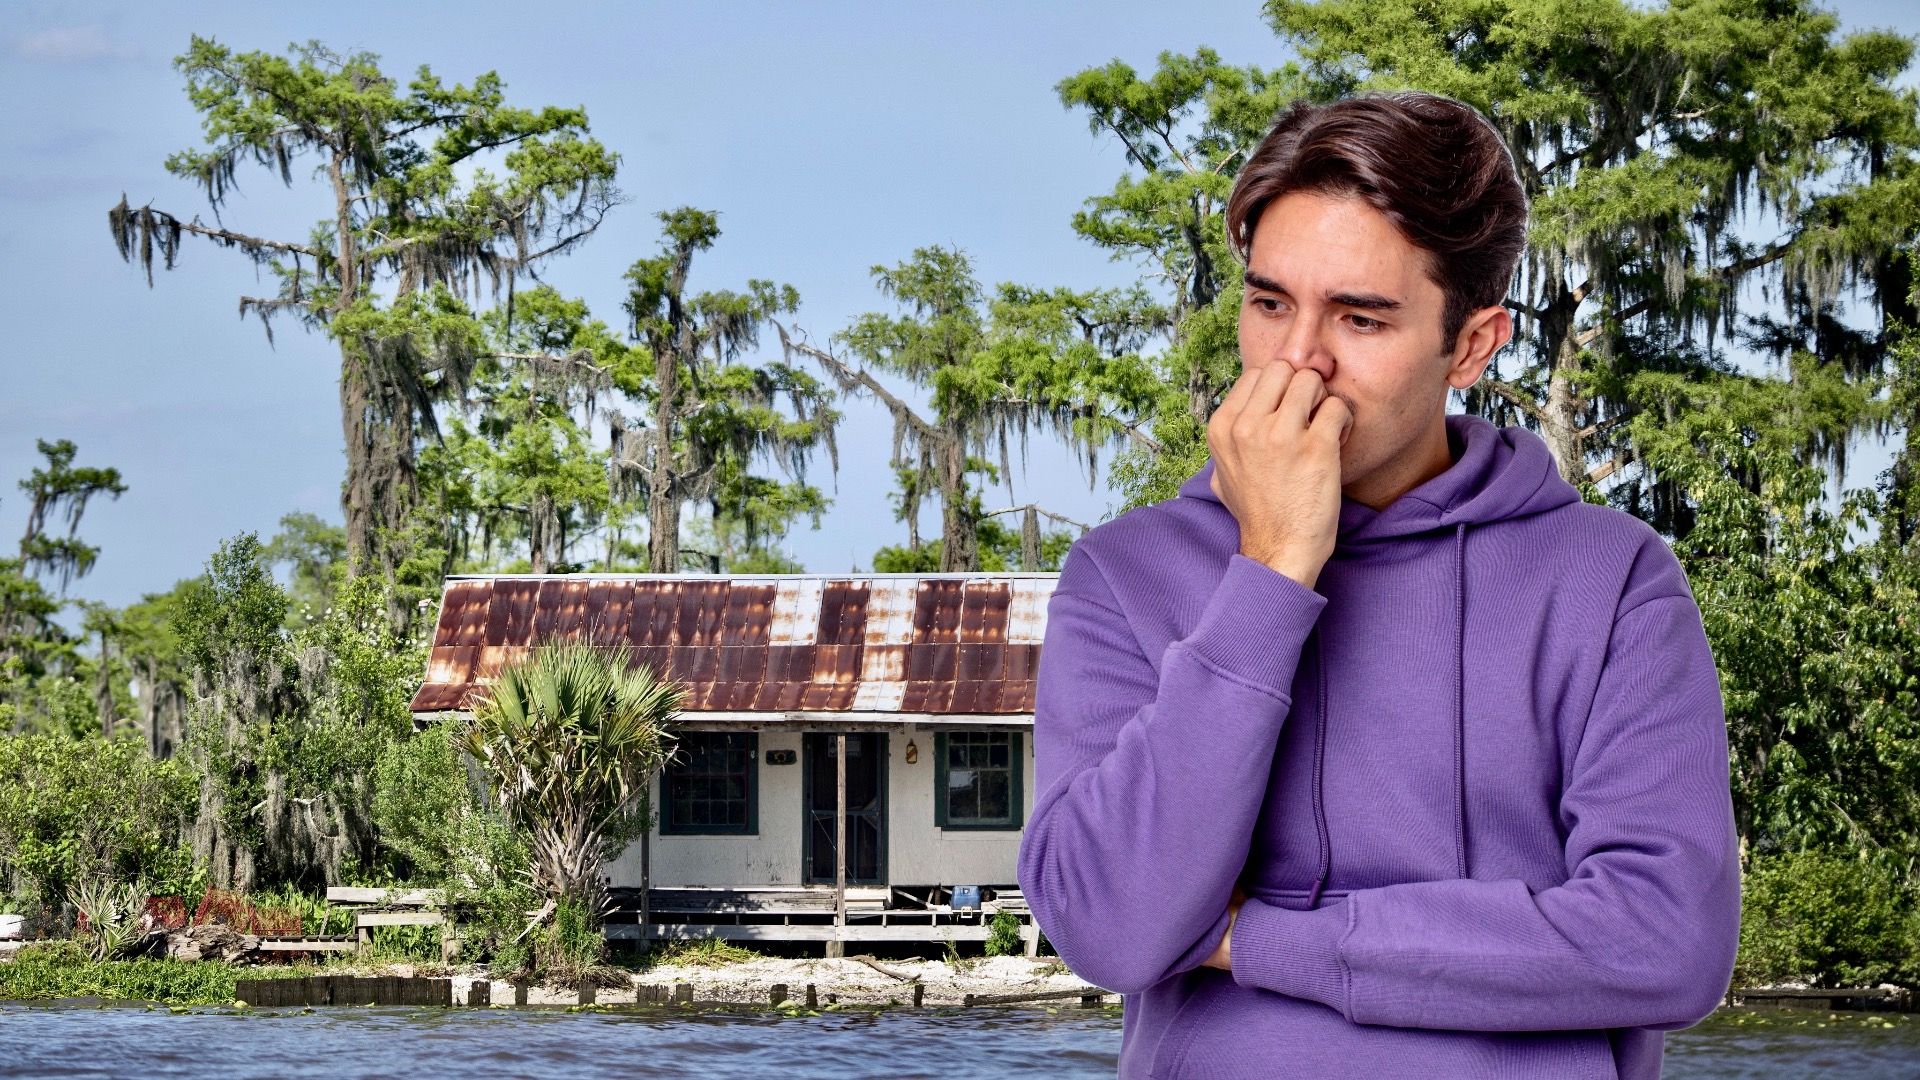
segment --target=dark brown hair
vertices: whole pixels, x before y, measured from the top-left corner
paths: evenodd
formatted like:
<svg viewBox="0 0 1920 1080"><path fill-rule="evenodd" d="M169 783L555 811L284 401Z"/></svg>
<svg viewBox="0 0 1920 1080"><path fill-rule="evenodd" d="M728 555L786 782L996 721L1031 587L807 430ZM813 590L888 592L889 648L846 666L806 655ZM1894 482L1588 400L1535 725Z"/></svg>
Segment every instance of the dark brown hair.
<svg viewBox="0 0 1920 1080"><path fill-rule="evenodd" d="M1453 99L1418 91L1362 94L1319 105L1299 100L1284 111L1239 172L1225 211L1228 244L1243 264L1248 260L1255 226L1266 205L1285 194L1303 191L1358 197L1385 215L1413 245L1429 253L1428 276L1446 295L1442 326L1446 349L1452 349L1469 313L1503 301L1524 245L1528 204L1509 151L1489 122L1475 109Z"/></svg>

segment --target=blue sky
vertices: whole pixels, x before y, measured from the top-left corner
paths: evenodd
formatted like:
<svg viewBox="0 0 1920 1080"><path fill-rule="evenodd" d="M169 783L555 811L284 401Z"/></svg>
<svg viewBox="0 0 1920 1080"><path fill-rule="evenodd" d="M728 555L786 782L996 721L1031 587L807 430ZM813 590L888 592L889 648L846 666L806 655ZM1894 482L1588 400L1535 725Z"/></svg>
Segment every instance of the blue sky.
<svg viewBox="0 0 1920 1080"><path fill-rule="evenodd" d="M83 463L118 467L131 490L88 511L81 532L103 555L74 593L120 606L197 572L221 539L252 529L270 536L284 512L303 509L336 521L343 468L334 348L286 323L270 349L257 323L236 317L236 296L269 289L240 254L191 241L153 288L114 252L104 213L120 197L210 219L199 191L162 170L167 154L200 144L200 127L170 61L197 32L239 49L277 50L306 39L379 53L396 75L426 64L448 82L499 71L513 104L585 106L594 135L623 156L620 185L629 198L583 249L553 264L546 278L617 326L624 268L658 247L656 211L685 204L719 211L723 236L695 261L692 288L740 288L750 276L794 284L803 299L797 324L821 341L863 311L886 309L867 272L936 242L966 249L982 281L1087 287L1128 283L1137 275L1071 232L1071 214L1125 171L1120 148L1058 102L1058 80L1116 57L1149 72L1159 51L1212 46L1230 63L1278 66L1291 57L1250 2L976 5L911 3L406 5L345 0L325 5L7 3L0 16L0 299L11 338L0 395L0 543L23 529L25 504L13 484L36 464L35 438L71 438ZM887 505L889 425L877 404L846 400L837 488L823 456L809 476L837 500L818 531L795 531L790 550L813 572L869 566L874 547L906 537ZM1013 494L1085 522L1104 520L1118 503L1105 489L1107 451L1096 485L1052 437L1036 432ZM260 235L303 236L315 218L312 189L249 171L223 214L229 227ZM1878 0L1836 5L1845 26L1920 31L1912 6ZM1869 447L1849 470L1849 483L1865 483L1883 460ZM1004 486L986 497L989 508L1008 504ZM922 525L937 532L937 507L928 506Z"/></svg>

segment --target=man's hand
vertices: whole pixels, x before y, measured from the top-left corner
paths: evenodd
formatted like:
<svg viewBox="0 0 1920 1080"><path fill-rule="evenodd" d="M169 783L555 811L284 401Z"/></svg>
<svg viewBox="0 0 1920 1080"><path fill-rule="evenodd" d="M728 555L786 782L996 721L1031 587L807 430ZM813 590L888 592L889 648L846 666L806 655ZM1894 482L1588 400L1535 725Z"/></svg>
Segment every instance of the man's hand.
<svg viewBox="0 0 1920 1080"><path fill-rule="evenodd" d="M1207 439L1214 465L1211 488L1240 524L1240 552L1311 588L1333 550L1337 532L1341 491L1340 451L1353 417L1344 400L1329 395L1318 371L1279 362L1242 373L1209 421Z"/></svg>
<svg viewBox="0 0 1920 1080"><path fill-rule="evenodd" d="M1232 893L1229 908L1229 919L1227 928L1215 950L1202 965L1231 971L1230 954L1231 956L1230 942L1233 924L1237 919L1237 914L1246 897L1243 891L1237 884Z"/></svg>

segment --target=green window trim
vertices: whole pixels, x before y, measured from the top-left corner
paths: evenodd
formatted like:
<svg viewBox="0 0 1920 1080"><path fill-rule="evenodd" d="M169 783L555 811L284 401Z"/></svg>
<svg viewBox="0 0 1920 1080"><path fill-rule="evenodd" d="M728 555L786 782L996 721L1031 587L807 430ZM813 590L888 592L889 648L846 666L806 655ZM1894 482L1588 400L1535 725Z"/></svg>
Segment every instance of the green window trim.
<svg viewBox="0 0 1920 1080"><path fill-rule="evenodd" d="M936 826L944 830L1017 831L1023 827L1023 783L1024 761L1022 732L936 732L934 741L935 785L934 797ZM956 819L950 814L949 801L950 790L949 783L951 738L953 734L965 736L992 736L996 739L983 740L965 739L980 749L990 747L995 740L1004 738L1006 744L1008 812L1005 816L988 819ZM1000 766L989 766L997 770Z"/></svg>
<svg viewBox="0 0 1920 1080"><path fill-rule="evenodd" d="M744 780L744 821L735 823L721 824L676 819L675 807L684 800L676 798L675 780L689 781L696 779L685 771L692 763L690 753L683 755L681 760L667 764L661 769L659 825L659 835L758 835L758 741L756 732L717 732L689 731L678 735L680 743L726 741L732 745L722 753L730 752L744 763L744 769L702 773L696 778L710 782L715 778L730 778L739 774ZM703 752L710 755L715 752L709 747ZM689 753L694 747L684 747Z"/></svg>

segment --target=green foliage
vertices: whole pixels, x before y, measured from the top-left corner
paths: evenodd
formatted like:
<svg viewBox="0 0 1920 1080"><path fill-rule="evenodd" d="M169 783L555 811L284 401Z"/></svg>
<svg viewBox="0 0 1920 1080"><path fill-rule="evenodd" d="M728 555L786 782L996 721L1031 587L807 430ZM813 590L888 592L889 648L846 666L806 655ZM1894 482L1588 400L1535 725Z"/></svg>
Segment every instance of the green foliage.
<svg viewBox="0 0 1920 1080"><path fill-rule="evenodd" d="M116 468L74 467L77 448L70 440L36 440L37 450L48 460L45 468L37 468L18 485L29 497L26 531L20 545L20 557L28 573L44 571L55 575L62 593L72 579L86 575L94 565L99 549L81 542L75 535L88 502L102 494L116 499L127 490ZM65 517L66 533L61 537L48 532L48 524L57 517Z"/></svg>
<svg viewBox="0 0 1920 1080"><path fill-rule="evenodd" d="M217 885L255 889L295 881L309 886L336 879L349 860L366 867L381 858L369 813L373 768L385 748L411 731L410 697L424 666L424 648L396 633L387 614L393 594L378 578L363 576L342 582L325 612L290 633L286 627L290 598L272 578L263 548L250 532L223 543L202 579L187 593L176 629L200 691L189 720L187 744L206 791L201 825L213 832L200 850L221 855L208 867Z"/></svg>
<svg viewBox="0 0 1920 1080"><path fill-rule="evenodd" d="M989 922L990 933L985 945L985 955L990 956L1023 954L1025 945L1020 935L1020 921L1014 913L1002 911L995 914Z"/></svg>
<svg viewBox="0 0 1920 1080"><path fill-rule="evenodd" d="M666 727L684 693L677 684L657 680L651 668L633 665L625 649L607 650L571 643L543 643L527 657L504 667L476 700L462 743L485 768L491 793L506 818L529 840L534 886L552 900L580 900L596 922L604 894L601 867L646 827L650 816L645 784L666 757Z"/></svg>
<svg viewBox="0 0 1920 1080"><path fill-rule="evenodd" d="M194 892L198 873L180 836L181 822L194 805L196 781L186 762L152 760L138 741L75 740L64 735L44 734L0 739L0 866L11 874L14 890L58 911L75 887L86 881L151 882L156 893Z"/></svg>
<svg viewBox="0 0 1920 1080"><path fill-rule="evenodd" d="M386 745L376 764L373 814L382 842L410 861L423 880L438 882L452 876L459 853L461 823L473 804L466 771L444 725L435 725L424 731Z"/></svg>
<svg viewBox="0 0 1920 1080"><path fill-rule="evenodd" d="M644 968L672 965L717 968L762 958L763 954L734 944L726 939L716 936L672 941L657 945L648 951L644 959Z"/></svg>
<svg viewBox="0 0 1920 1080"><path fill-rule="evenodd" d="M1854 538L1883 508L1872 490L1850 490L1835 511L1824 506L1825 473L1801 462L1800 447L1833 418L1860 408L1862 391L1804 355L1796 361L1791 381L1735 376L1706 380L1643 373L1633 387L1643 407L1630 432L1653 468L1672 480L1686 497L1694 521L1673 546L1685 566L1717 657L1729 721L1734 802L1741 833L1758 849L1847 846L1901 867L1920 854L1920 619L1920 559L1889 542L1861 543Z"/></svg>
<svg viewBox="0 0 1920 1080"><path fill-rule="evenodd" d="M184 655L204 683L218 684L237 668L247 676L279 682L287 678L293 661L285 627L290 604L287 595L274 580L256 533L248 532L223 542L209 561L206 574L185 595L174 627Z"/></svg>
<svg viewBox="0 0 1920 1080"><path fill-rule="evenodd" d="M38 1000L77 997L160 1002L172 1005L211 1005L232 1003L238 978L307 977L316 969L302 965L265 970L209 961L179 961L168 959L90 962L84 949L76 941L34 944L21 949L10 963L0 963L0 1000Z"/></svg>
<svg viewBox="0 0 1920 1080"><path fill-rule="evenodd" d="M1755 857L1744 882L1739 959L1734 982L1742 987L1795 980L1817 986L1859 987L1894 981L1910 986L1920 985L1920 892L1886 869L1847 851L1809 849Z"/></svg>
<svg viewBox="0 0 1920 1080"><path fill-rule="evenodd" d="M286 589L295 626L330 607L334 592L345 578L346 562L346 535L343 529L306 512L291 512L280 518L280 531L261 549L265 562L288 567L290 580Z"/></svg>
<svg viewBox="0 0 1920 1080"><path fill-rule="evenodd" d="M117 883L96 879L76 882L69 890L69 899L84 919L83 934L91 960L98 961L122 958L145 936L139 921L144 911L147 894L141 883Z"/></svg>

